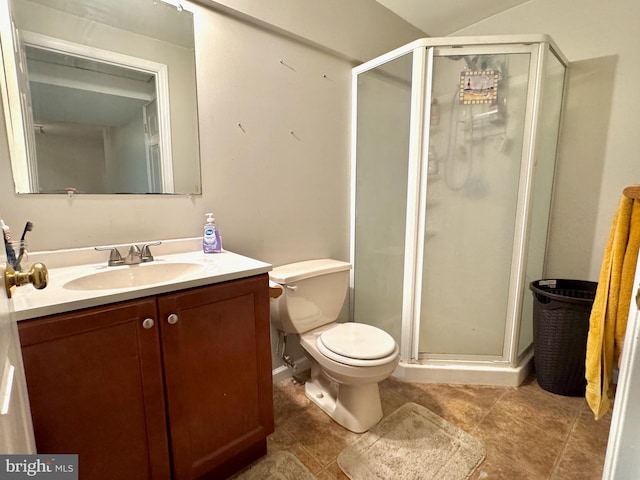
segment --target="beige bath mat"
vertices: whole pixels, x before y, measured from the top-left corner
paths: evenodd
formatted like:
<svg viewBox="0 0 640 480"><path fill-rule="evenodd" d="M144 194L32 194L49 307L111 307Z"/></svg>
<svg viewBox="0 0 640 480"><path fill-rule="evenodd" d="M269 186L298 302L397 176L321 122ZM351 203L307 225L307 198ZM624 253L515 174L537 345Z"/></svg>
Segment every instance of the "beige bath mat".
<svg viewBox="0 0 640 480"><path fill-rule="evenodd" d="M267 479L280 480L316 480L315 478L293 454L283 451L271 452L232 478L232 480L263 480Z"/></svg>
<svg viewBox="0 0 640 480"><path fill-rule="evenodd" d="M425 480L429 479L446 480L466 480L485 457L485 447L472 436L425 408L414 403L407 403L383 420L352 445L343 450L339 455L337 460L340 467L351 480Z"/></svg>

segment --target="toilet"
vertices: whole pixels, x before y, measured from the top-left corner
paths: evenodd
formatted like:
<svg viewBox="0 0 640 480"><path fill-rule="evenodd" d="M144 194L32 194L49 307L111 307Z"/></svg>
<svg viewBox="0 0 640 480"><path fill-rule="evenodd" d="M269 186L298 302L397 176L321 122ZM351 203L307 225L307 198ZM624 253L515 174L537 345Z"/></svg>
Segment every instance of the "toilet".
<svg viewBox="0 0 640 480"><path fill-rule="evenodd" d="M350 263L329 259L319 259L288 264L274 268L270 273L271 286L282 288L283 294L271 300L271 324L285 334L297 334L311 364L311 378L305 384L305 395L339 424L356 433L366 432L382 418L382 412L378 383L391 375L399 361L399 348L393 338L381 329L368 325L354 322L340 323L336 322L344 303L349 284L349 275L351 267Z"/></svg>

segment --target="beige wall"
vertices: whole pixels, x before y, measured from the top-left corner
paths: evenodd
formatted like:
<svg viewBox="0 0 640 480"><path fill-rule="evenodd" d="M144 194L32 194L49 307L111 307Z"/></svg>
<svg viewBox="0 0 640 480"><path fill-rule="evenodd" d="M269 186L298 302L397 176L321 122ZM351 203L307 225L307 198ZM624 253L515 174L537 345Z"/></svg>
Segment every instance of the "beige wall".
<svg viewBox="0 0 640 480"><path fill-rule="evenodd" d="M548 257L548 276L597 280L602 257L614 211L624 186L640 182L640 139L636 108L640 101L640 89L636 86L640 75L639 47L640 31L637 27L637 20L640 16L640 2L629 0L614 2L587 0L578 3L571 0L531 0L525 3L461 31L455 35L535 33L550 34L571 63L557 175L555 201L552 213L552 225Z"/></svg>
<svg viewBox="0 0 640 480"><path fill-rule="evenodd" d="M256 15L263 15L279 29L299 23L302 28L294 32L303 42L264 27L264 20L239 21L229 11L221 12L195 5L196 54L202 166L203 195L195 196L82 195L71 198L49 195L14 195L5 136L0 136L0 215L18 232L28 219L35 224L29 240L32 250L66 248L200 235L205 212L214 211L228 249L276 264L323 256L348 258L348 211L350 110L350 70L354 63L345 59L367 54L364 60L424 35L371 0L359 0L346 8L341 0L317 2L283 1ZM312 43L326 40L330 51L340 51L341 55L329 54L326 48L315 48ZM309 9L301 11L297 6L304 3Z"/></svg>

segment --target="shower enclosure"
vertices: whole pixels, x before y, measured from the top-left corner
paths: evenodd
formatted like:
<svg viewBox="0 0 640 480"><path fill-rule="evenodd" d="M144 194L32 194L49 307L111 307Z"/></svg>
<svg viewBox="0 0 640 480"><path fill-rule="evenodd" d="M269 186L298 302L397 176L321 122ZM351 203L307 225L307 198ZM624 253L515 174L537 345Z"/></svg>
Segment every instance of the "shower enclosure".
<svg viewBox="0 0 640 480"><path fill-rule="evenodd" d="M548 36L521 36L428 38L411 43L353 69L352 179L351 246L352 276L351 315L354 321L381 327L395 338L401 349L401 362L394 375L410 381L506 385L519 385L528 372L533 353L532 300L527 284L544 276L544 262L561 107L567 61Z"/></svg>

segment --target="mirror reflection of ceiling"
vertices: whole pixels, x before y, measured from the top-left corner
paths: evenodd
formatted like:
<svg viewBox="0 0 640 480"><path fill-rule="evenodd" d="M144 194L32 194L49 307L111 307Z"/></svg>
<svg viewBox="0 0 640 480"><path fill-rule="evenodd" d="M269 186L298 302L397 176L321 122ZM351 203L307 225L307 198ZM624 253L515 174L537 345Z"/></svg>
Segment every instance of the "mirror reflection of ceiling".
<svg viewBox="0 0 640 480"><path fill-rule="evenodd" d="M453 34L461 29L506 10L527 2L528 0L451 0L426 2L423 0L375 0L379 3L424 32L431 37L447 36Z"/></svg>

